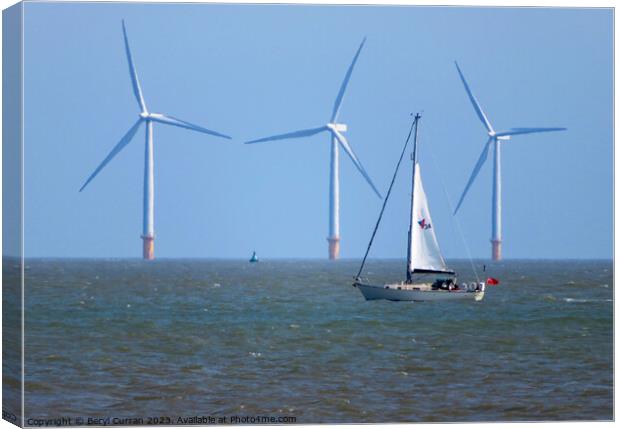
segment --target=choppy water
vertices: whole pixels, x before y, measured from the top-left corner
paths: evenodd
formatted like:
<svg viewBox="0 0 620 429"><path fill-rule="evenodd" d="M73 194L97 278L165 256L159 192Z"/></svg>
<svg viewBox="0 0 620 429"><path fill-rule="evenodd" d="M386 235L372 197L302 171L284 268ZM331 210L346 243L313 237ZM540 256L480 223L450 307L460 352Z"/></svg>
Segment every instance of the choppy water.
<svg viewBox="0 0 620 429"><path fill-rule="evenodd" d="M90 416L107 417L266 415L296 417L298 423L345 422L488 421L582 419L613 419L613 271L612 261L509 261L488 266L488 274L501 279L502 285L490 288L483 302L421 303L366 302L351 283L358 261L264 261L254 265L241 261L160 260L150 264L137 260L29 260L26 269L26 417ZM402 261L371 261L369 278L398 280L404 270ZM463 273L470 272L465 261L451 264Z"/></svg>

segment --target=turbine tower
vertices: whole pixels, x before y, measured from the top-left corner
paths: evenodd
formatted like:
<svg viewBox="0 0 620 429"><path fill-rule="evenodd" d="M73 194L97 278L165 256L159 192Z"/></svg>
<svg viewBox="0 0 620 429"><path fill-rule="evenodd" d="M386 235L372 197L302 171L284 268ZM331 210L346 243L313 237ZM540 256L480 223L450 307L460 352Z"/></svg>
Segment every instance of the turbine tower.
<svg viewBox="0 0 620 429"><path fill-rule="evenodd" d="M501 215L501 143L509 140L512 136L517 135L567 130L564 128L512 128L506 131L496 132L469 87L458 65L455 60L456 68L470 100L478 117L487 130L488 139L484 145L482 152L471 174L454 212L455 215L460 207L469 189L487 158L490 146L493 145L494 151L493 175L492 190L492 259L498 261L502 259L502 238Z"/></svg>
<svg viewBox="0 0 620 429"><path fill-rule="evenodd" d="M89 177L80 189L80 193L97 175L132 139L142 124L145 124L146 133L144 167L143 214L143 231L141 237L143 241L143 258L147 260L154 260L154 176L153 153L153 122L179 127L223 138L230 139L231 137L161 113L152 113L148 111L133 61L128 41L124 20L122 24L125 48L133 90L140 109L139 117L127 132Z"/></svg>
<svg viewBox="0 0 620 429"><path fill-rule="evenodd" d="M380 194L346 139L342 133L347 131L347 125L338 121L340 109L345 91L358 58L366 40L364 37L347 71L334 103L332 114L327 124L315 128L300 130L258 139L246 142L246 144L250 144L291 138L308 137L325 131L330 133L330 169L329 210L329 234L327 238L329 259L333 260L338 259L340 246L339 215L339 145L345 151L359 171L380 199Z"/></svg>

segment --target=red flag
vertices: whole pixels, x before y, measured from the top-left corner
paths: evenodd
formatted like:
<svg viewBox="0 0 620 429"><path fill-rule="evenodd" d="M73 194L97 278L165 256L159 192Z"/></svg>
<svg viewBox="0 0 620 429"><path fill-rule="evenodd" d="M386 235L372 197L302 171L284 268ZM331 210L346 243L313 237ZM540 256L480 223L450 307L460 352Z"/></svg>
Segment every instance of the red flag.
<svg viewBox="0 0 620 429"><path fill-rule="evenodd" d="M487 278L486 283L488 285L498 285L500 283L498 279L492 277L488 277L490 278Z"/></svg>

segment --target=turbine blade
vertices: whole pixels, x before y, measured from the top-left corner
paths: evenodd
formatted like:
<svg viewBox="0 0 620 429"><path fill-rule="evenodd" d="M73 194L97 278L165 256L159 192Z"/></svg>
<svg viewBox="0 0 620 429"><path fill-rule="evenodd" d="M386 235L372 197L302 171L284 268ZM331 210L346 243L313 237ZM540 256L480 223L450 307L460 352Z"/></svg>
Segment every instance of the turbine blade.
<svg viewBox="0 0 620 429"><path fill-rule="evenodd" d="M228 139L231 139L231 137L227 135L199 126L177 118L170 116L162 114L150 114L149 119L153 120L153 121L169 125L177 126L183 128L207 134Z"/></svg>
<svg viewBox="0 0 620 429"><path fill-rule="evenodd" d="M507 131L498 132L494 135L499 136L509 136L523 134L540 133L544 132L563 131L567 128L560 128L556 127L554 128L513 128Z"/></svg>
<svg viewBox="0 0 620 429"><path fill-rule="evenodd" d="M141 87L139 82L138 77L132 57L130 49L127 35L124 20L122 20L122 25L125 47L128 62L129 66L129 71L132 83L133 92L137 100L142 112L147 112L146 105L142 93Z"/></svg>
<svg viewBox="0 0 620 429"><path fill-rule="evenodd" d="M478 174L480 170L487 158L490 144L493 139L489 138L485 144L482 152L470 176L465 188L455 209L453 215L456 215L467 193Z"/></svg>
<svg viewBox="0 0 620 429"><path fill-rule="evenodd" d="M327 130L327 126L321 126L321 127L309 129L300 130L282 134L266 137L245 142L247 144L251 144L269 141L271 141L292 138L306 137L314 135L326 130Z"/></svg>
<svg viewBox="0 0 620 429"><path fill-rule="evenodd" d="M478 102L476 98L471 91L465 79L457 62L455 60L455 64L461 80L464 86L470 100L479 118L483 124L486 128L488 132L493 132L493 129L489 121Z"/></svg>
<svg viewBox="0 0 620 429"><path fill-rule="evenodd" d="M350 79L352 72L357 60L364 45L366 41L366 38L364 38L361 43L345 75L345 77L342 83L335 101L331 118L330 122L334 122L336 121L346 88Z"/></svg>
<svg viewBox="0 0 620 429"><path fill-rule="evenodd" d="M348 142L342 134L335 130L333 130L333 133L336 137L345 151L349 156L353 162L356 167L366 180L378 197L382 200L382 196L375 186L359 160L353 151Z"/></svg>
<svg viewBox="0 0 620 429"><path fill-rule="evenodd" d="M143 119L139 119L128 131L121 139L117 144L107 156L89 177L79 191L80 193L108 163L129 143L136 133Z"/></svg>

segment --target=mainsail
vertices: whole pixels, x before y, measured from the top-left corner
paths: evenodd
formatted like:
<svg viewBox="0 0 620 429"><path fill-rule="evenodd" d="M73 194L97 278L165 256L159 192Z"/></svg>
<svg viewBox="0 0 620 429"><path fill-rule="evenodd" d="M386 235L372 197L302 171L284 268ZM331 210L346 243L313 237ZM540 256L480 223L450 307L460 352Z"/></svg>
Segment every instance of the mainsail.
<svg viewBox="0 0 620 429"><path fill-rule="evenodd" d="M412 214L409 242L410 247L409 252L408 268L410 273L419 272L451 272L446 266L439 247L436 236L421 178L420 165L416 162L414 177L414 188L411 216Z"/></svg>

